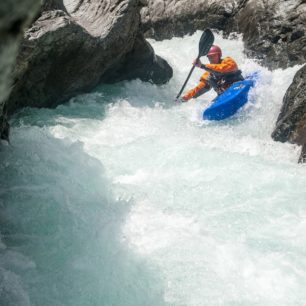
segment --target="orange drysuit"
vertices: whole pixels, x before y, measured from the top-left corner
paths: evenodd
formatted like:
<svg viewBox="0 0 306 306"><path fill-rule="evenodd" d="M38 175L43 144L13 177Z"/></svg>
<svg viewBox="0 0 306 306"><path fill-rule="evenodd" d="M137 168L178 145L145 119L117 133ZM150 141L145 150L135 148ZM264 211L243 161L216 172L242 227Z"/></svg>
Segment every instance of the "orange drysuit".
<svg viewBox="0 0 306 306"><path fill-rule="evenodd" d="M211 64L201 65L201 68L207 70L201 77L198 85L185 93L182 98L186 101L192 98L195 98L203 94L212 88L219 94L220 94L235 82L243 80L241 73L235 61L230 57L226 57L223 59L221 59L219 64Z"/></svg>

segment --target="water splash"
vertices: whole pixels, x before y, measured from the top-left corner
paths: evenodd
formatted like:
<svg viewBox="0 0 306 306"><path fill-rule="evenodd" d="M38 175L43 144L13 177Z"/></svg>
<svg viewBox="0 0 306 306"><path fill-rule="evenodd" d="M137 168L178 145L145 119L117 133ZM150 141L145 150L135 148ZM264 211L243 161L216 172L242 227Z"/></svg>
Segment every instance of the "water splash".
<svg viewBox="0 0 306 306"><path fill-rule="evenodd" d="M12 119L12 147L5 147L1 154L2 164L1 168L2 246L0 250L1 276L10 292L16 291L22 305L244 305L303 305L305 300L306 270L304 234L306 229L305 186L306 178L304 166L296 165L299 147L273 142L270 136L286 90L299 67L271 72L244 56L242 40L226 40L216 34L216 43L222 46L224 55L234 56L244 74L259 70L261 75L257 86L250 93L250 102L232 118L221 122L206 122L201 120L201 113L215 95L212 91L198 99L185 104L174 104L173 100L189 71L191 63L196 54L200 32L192 36L160 42L151 41L157 53L167 59L174 68L174 77L169 84L159 87L138 80L111 85L100 86L94 93L79 96L53 110L24 109ZM190 80L189 87L197 84L201 71L197 69ZM8 294L6 301L13 301L15 296ZM12 261L8 261L9 254L15 254Z"/></svg>

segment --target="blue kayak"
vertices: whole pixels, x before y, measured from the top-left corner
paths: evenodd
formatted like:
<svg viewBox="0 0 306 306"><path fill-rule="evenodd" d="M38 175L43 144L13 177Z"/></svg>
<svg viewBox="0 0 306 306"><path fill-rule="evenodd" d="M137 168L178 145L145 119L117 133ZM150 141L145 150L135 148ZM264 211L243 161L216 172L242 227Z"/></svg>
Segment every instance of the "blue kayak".
<svg viewBox="0 0 306 306"><path fill-rule="evenodd" d="M248 95L250 88L254 86L256 77L256 75L252 75L244 80L236 82L232 85L225 91L214 99L211 104L208 108L204 110L203 115L203 119L210 120L222 120L227 118L235 114L243 105L247 103L248 99Z"/></svg>

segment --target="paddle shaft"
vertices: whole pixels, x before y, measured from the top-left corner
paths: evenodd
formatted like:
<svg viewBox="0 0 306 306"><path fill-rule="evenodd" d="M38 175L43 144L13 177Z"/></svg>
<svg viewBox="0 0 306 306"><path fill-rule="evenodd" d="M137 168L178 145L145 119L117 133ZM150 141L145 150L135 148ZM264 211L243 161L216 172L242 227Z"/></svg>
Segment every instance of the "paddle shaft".
<svg viewBox="0 0 306 306"><path fill-rule="evenodd" d="M176 98L176 100L179 98L185 87L188 82L191 75L195 67L195 65L193 65L186 80L183 85L181 89ZM200 59L199 58L198 56L196 62Z"/></svg>

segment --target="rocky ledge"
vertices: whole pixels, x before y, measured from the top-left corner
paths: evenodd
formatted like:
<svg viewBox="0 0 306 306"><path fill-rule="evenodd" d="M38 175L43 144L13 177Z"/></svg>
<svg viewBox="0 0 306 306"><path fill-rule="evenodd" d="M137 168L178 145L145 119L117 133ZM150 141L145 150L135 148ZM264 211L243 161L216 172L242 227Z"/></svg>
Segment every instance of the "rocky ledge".
<svg viewBox="0 0 306 306"><path fill-rule="evenodd" d="M79 93L90 91L101 81L116 81L124 79L137 78L159 84L167 82L172 76L172 69L165 61L155 55L153 49L144 39L139 30L140 18L139 0L73 0L69 1L57 0L45 0L39 17L26 32L22 42L13 76L15 83L7 104L8 112L11 113L24 106L41 107L53 107ZM137 57L141 57L140 65L131 74L130 67L137 62Z"/></svg>

